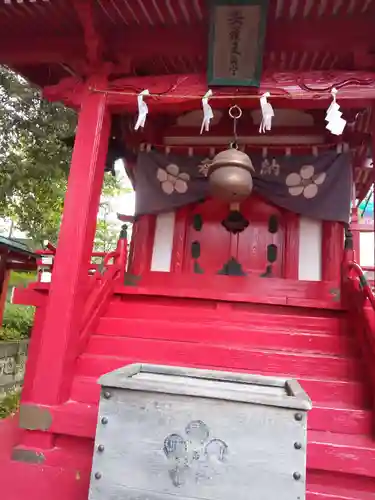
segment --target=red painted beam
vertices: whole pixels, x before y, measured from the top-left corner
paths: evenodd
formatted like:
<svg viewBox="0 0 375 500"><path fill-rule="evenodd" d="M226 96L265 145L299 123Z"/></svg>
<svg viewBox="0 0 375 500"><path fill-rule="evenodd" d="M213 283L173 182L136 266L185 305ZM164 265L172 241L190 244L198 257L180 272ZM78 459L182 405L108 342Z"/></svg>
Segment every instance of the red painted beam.
<svg viewBox="0 0 375 500"><path fill-rule="evenodd" d="M49 298L47 294L32 288L14 288L13 302L14 304L23 305L32 305L36 307L43 306ZM38 284L39 288L42 285L44 286L49 284Z"/></svg>
<svg viewBox="0 0 375 500"><path fill-rule="evenodd" d="M7 269L12 270L18 270L22 271L35 270L37 269L37 265L35 261L25 262L27 263L17 262L11 262L7 263Z"/></svg>
<svg viewBox="0 0 375 500"><path fill-rule="evenodd" d="M375 38L372 19L361 16L347 19L331 18L310 20L306 19L295 21L278 21L267 26L266 51L326 51L336 54L351 54L355 48L355 53L367 53L375 43ZM115 57L124 53L132 59L150 59L158 55L173 57L178 56L196 58L206 57L208 45L208 28L206 24L201 24L164 27L151 26L143 27L129 27L120 33L111 33L103 34L103 40L108 53ZM56 36L47 38L33 33L23 33L22 37L14 32L12 36L0 36L0 64L27 64L63 62L67 63L85 56L85 39L80 35L68 37ZM341 33L345 33L345 43L339 38Z"/></svg>
<svg viewBox="0 0 375 500"><path fill-rule="evenodd" d="M340 88L339 101L343 108L353 107L357 108L369 106L375 98L375 72L353 71L332 71L296 72L277 72L265 74L262 78L260 88L256 89L252 88L238 89L236 96L236 102L244 109L259 108L259 96L265 92L270 92L272 102L275 107L291 109L297 107L305 109L320 108L327 109L331 101L330 90L334 87ZM91 87L92 92L107 93L107 104L118 112L124 108L128 114L137 111L137 94L144 89L149 89L152 95L146 99L150 112L159 112L175 114L201 107L201 98L207 91L207 79L204 73L153 75L138 77L126 77L112 81L108 87ZM62 101L66 104L74 107L80 105L85 85L76 78L68 78L55 85L44 88L44 96L51 101ZM210 102L214 108L226 109L233 104L233 91L217 88ZM244 94L246 99L240 99Z"/></svg>

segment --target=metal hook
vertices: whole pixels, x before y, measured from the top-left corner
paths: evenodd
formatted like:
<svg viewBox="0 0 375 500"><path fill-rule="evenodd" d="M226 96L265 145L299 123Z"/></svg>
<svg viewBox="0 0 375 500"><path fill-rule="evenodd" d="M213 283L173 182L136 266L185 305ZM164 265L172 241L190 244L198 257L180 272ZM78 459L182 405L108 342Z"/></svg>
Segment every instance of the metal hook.
<svg viewBox="0 0 375 500"><path fill-rule="evenodd" d="M230 148L233 148L238 149L237 140L237 121L242 115L242 111L240 107L236 105L233 105L229 110L229 115L233 120L233 131L234 141L230 144Z"/></svg>

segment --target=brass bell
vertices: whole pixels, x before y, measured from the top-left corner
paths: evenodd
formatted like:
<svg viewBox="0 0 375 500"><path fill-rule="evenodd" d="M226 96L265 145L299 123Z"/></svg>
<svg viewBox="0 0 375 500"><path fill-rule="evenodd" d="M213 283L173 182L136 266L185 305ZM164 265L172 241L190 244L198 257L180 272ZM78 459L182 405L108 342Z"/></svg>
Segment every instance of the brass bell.
<svg viewBox="0 0 375 500"><path fill-rule="evenodd" d="M239 203L243 201L251 194L253 187L253 182L251 172L255 171L250 158L247 154L234 148L230 148L217 154L212 161L208 173L210 189L212 196L220 199L231 204L234 203Z"/></svg>

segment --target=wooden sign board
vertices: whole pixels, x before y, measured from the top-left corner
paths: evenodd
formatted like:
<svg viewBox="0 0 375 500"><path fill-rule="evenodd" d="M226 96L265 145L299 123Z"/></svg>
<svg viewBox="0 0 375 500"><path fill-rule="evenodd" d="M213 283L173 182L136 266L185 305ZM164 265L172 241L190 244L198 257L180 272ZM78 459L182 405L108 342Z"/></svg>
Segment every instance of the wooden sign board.
<svg viewBox="0 0 375 500"><path fill-rule="evenodd" d="M211 7L208 73L208 84L224 86L260 86L265 30L268 5L268 0L213 0Z"/></svg>

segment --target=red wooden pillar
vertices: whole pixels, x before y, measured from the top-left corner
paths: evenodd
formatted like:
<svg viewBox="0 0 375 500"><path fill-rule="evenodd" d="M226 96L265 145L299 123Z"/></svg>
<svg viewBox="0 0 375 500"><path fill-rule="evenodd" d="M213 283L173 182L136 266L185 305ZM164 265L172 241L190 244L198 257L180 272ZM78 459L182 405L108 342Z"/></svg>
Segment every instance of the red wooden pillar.
<svg viewBox="0 0 375 500"><path fill-rule="evenodd" d="M325 221L323 223L322 246L322 281L340 281L341 269L341 265L343 257L344 245L344 229L342 224L337 222Z"/></svg>
<svg viewBox="0 0 375 500"><path fill-rule="evenodd" d="M26 364L26 372L22 392L22 402L31 402L33 398L33 390L34 382L39 366L39 360L38 353L42 351L43 347L43 342L44 340L42 336L43 332L43 325L45 317L45 313L46 305L41 306L37 306L35 312L32 330L30 338L31 337Z"/></svg>
<svg viewBox="0 0 375 500"><path fill-rule="evenodd" d="M285 222L285 237L284 260L284 270L283 275L285 279L298 280L299 258L299 215L291 212L285 212L284 218Z"/></svg>
<svg viewBox="0 0 375 500"><path fill-rule="evenodd" d="M373 106L372 111L372 162L373 160L372 168L372 172L373 192L373 222L374 250L374 260L373 264L375 269L375 106ZM360 256L358 253L357 260L359 263L360 261Z"/></svg>
<svg viewBox="0 0 375 500"><path fill-rule="evenodd" d="M156 220L156 216L152 215L141 215L136 221L133 226L132 243L132 262L130 268L131 273L137 275L142 275L150 271L152 257Z"/></svg>
<svg viewBox="0 0 375 500"><path fill-rule="evenodd" d="M186 247L187 228L189 222L190 206L180 208L176 211L175 220L174 233L173 244L172 257L171 268L171 272L176 273L183 273L184 259Z"/></svg>
<svg viewBox="0 0 375 500"><path fill-rule="evenodd" d="M353 248L355 253L355 257L358 263L360 263L360 235L361 233L359 227L359 219L358 214L359 210L358 207L353 207L351 217L351 222L353 241Z"/></svg>
<svg viewBox="0 0 375 500"><path fill-rule="evenodd" d="M64 208L64 212L54 264L53 276L41 334L41 339L37 362L35 366L33 389L30 399L39 404L57 404L66 400L69 396L76 354L83 302L82 292L88 279L88 271L96 225L96 221L104 173L105 160L107 152L110 127L110 118L106 103L106 96L102 93L93 93L88 89L82 100Z"/></svg>

